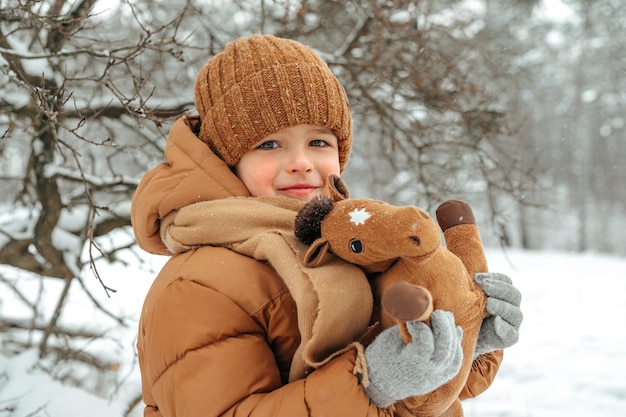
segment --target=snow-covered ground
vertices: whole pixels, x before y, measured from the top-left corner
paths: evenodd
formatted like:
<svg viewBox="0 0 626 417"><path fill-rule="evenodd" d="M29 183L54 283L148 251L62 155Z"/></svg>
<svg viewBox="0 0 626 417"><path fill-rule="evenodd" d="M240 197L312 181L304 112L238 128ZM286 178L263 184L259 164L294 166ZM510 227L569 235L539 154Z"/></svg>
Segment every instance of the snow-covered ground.
<svg viewBox="0 0 626 417"><path fill-rule="evenodd" d="M593 254L567 254L551 252L510 252L508 259L499 252L490 251L490 270L508 272L523 293L522 305L525 316L519 343L506 352L502 368L491 388L479 398L465 403L466 416L565 417L597 417L626 416L626 332L623 327L626 320L626 259Z"/></svg>
<svg viewBox="0 0 626 417"><path fill-rule="evenodd" d="M626 336L623 326L626 321L626 259L596 254L570 254L554 252L501 251L493 248L487 252L491 270L508 273L523 293L523 309L525 317L519 344L507 351L502 368L492 387L480 397L464 403L466 417L501 417L610 417L626 415ZM151 273L126 266L102 266L100 272L107 285L118 290L108 299L94 278L86 287L105 308L127 318L128 327L112 326L110 320L94 310L93 303L84 297L84 290L77 288L72 292L72 308L64 313L63 325L77 329L105 329L107 338L86 343L84 350L119 364L116 370L87 384L92 392L107 393L100 397L54 380L37 368L37 351L27 351L16 357L0 356L0 416L15 417L39 416L54 417L123 417L128 410L130 401L139 394L140 386L134 351L134 332L143 297L150 284ZM17 317L30 313L5 285L9 282L33 286L29 294L41 294L37 279L0 265L0 275L5 283L0 282L0 317ZM51 283L37 302L43 312L53 308L61 283ZM134 417L141 416L141 406L137 406L128 415ZM72 376L81 380L80 368L72 370ZM152 266L158 266L162 260L157 258ZM56 370L56 375L63 376L63 370ZM87 372L83 378L94 378Z"/></svg>

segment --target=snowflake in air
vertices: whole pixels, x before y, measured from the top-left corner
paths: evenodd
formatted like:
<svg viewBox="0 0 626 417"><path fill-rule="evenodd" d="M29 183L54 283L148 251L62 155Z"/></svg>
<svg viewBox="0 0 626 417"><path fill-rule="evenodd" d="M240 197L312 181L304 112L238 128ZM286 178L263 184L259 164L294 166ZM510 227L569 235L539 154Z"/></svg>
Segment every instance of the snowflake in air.
<svg viewBox="0 0 626 417"><path fill-rule="evenodd" d="M350 217L350 222L354 223L355 225L364 224L366 220L370 217L371 217L371 214L366 211L365 208L359 209L355 209L351 212L349 213Z"/></svg>

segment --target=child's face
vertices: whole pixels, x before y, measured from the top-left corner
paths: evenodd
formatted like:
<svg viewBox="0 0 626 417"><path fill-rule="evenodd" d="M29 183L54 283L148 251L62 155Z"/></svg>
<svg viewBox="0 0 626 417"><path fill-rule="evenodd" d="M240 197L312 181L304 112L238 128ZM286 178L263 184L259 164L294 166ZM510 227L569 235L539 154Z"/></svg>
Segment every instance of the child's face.
<svg viewBox="0 0 626 417"><path fill-rule="evenodd" d="M254 145L241 159L235 167L235 173L243 182L253 196L285 196L307 201L316 196L328 196L327 178L331 174L340 175L340 169L337 139L330 129L320 126L303 124L282 129L268 136Z"/></svg>

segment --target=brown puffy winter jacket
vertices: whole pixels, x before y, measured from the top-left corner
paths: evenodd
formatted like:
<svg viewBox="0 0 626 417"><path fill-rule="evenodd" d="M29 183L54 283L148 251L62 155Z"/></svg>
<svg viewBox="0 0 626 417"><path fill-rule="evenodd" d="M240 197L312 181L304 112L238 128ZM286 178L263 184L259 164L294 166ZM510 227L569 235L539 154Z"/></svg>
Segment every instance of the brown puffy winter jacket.
<svg viewBox="0 0 626 417"><path fill-rule="evenodd" d="M358 354L355 349L348 350L300 380L288 382L289 369L300 342L296 305L288 287L272 268L264 263L224 248L209 246L202 246L171 257L157 277L146 297L140 320L137 344L146 417L197 417L224 416L294 417L303 416L392 416L394 407L382 411L369 401L354 372ZM193 203L249 194L245 187L224 163L195 136L199 121L193 117L183 117L173 125L166 146L166 162L147 173L139 185L133 199L131 218L138 245L152 254L170 255L160 236L160 222L169 214ZM466 398L478 395L492 383L502 358L501 351L479 357L475 364L461 397Z"/></svg>

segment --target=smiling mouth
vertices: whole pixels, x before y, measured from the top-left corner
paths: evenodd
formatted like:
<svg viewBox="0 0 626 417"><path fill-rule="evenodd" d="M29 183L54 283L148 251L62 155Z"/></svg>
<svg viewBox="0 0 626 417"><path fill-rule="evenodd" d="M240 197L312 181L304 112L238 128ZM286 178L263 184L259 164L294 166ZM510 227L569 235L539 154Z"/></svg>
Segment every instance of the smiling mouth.
<svg viewBox="0 0 626 417"><path fill-rule="evenodd" d="M303 199L301 198L307 198L317 191L317 187L311 186L296 186L280 189L280 192L287 196Z"/></svg>
<svg viewBox="0 0 626 417"><path fill-rule="evenodd" d="M298 192L317 189L317 187L310 185L297 185L299 186L295 186L283 188L282 187L281 191L288 192Z"/></svg>

